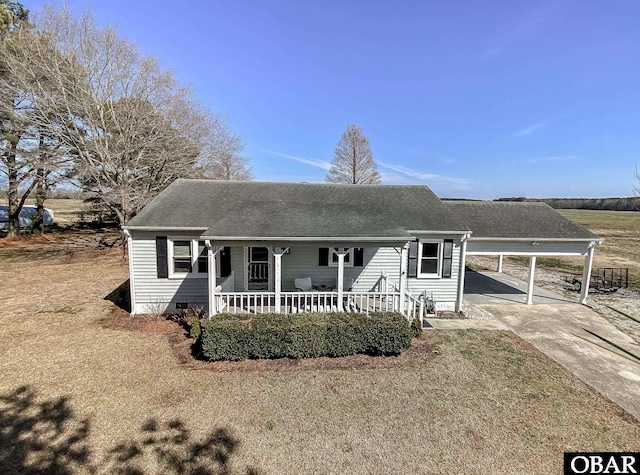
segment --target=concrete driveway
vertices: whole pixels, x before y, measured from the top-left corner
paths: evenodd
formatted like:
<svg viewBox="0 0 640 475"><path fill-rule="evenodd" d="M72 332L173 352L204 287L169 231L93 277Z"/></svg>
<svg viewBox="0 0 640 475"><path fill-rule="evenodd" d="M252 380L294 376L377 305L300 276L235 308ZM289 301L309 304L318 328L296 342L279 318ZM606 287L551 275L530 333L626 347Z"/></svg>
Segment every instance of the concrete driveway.
<svg viewBox="0 0 640 475"><path fill-rule="evenodd" d="M511 329L518 335L573 373L583 381L619 405L640 420L640 347L627 335L620 331L588 307L571 301L559 295L536 288L534 294L534 305L525 305L526 283L500 273L497 281L492 273L487 275L469 272L470 279L465 282L465 299L493 315L497 320Z"/></svg>

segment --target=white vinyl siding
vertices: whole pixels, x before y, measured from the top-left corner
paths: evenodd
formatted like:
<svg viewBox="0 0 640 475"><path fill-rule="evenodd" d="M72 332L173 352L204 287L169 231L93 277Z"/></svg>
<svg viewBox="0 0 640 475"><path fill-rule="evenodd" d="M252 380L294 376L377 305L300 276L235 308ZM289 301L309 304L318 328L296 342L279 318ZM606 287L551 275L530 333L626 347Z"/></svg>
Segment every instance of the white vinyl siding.
<svg viewBox="0 0 640 475"><path fill-rule="evenodd" d="M131 248L131 261L133 268L132 274L134 282L135 300L136 306L135 313L151 313L164 310L173 311L177 302L182 302L192 305L204 305L208 302L207 283L207 278L186 278L185 274L180 278L157 278L156 233L132 231ZM172 236L173 240L191 241L189 236L180 237ZM172 259L172 254L168 254L168 260Z"/></svg>
<svg viewBox="0 0 640 475"><path fill-rule="evenodd" d="M338 268L329 266L319 266L319 250L320 246L290 246L290 252L282 256L282 291L295 291L294 278L311 277L313 285L321 285L336 286ZM349 289L363 268L361 267L345 267L343 284L345 290ZM365 248L365 255L364 260L367 260L367 248Z"/></svg>
<svg viewBox="0 0 640 475"><path fill-rule="evenodd" d="M244 290L245 282L245 276L247 269L245 258L245 248L242 246L231 246L231 269L234 275L234 291L240 292Z"/></svg>

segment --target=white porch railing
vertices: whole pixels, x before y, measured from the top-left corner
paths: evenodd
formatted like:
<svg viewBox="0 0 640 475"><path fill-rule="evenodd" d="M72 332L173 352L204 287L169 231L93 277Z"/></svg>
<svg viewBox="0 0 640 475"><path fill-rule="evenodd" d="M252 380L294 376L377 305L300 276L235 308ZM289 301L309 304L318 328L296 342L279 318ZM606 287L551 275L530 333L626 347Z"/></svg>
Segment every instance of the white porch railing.
<svg viewBox="0 0 640 475"><path fill-rule="evenodd" d="M340 310L338 303L339 296L337 292L282 292L283 304L281 311L287 313L293 313L315 311L335 312ZM384 292L343 292L342 311L355 313L386 312L395 311L398 307L400 293Z"/></svg>
<svg viewBox="0 0 640 475"><path fill-rule="evenodd" d="M258 314L275 312L275 292L225 292L216 295L216 311L235 314L246 313Z"/></svg>
<svg viewBox="0 0 640 475"><path fill-rule="evenodd" d="M221 292L216 294L216 310L235 314L242 313L258 314L276 312L276 297L274 292ZM320 312L330 312L339 311L338 298L338 292L282 292L280 296L280 313ZM399 308L400 294L391 292L344 292L343 296L342 311L365 313L383 311L397 311Z"/></svg>
<svg viewBox="0 0 640 475"><path fill-rule="evenodd" d="M373 291L382 292L400 292L400 288L398 284L394 281L389 278L387 274L383 270L379 279L377 280L372 289Z"/></svg>
<svg viewBox="0 0 640 475"><path fill-rule="evenodd" d="M343 292L342 311L357 313L386 312L399 311L411 320L416 317L422 318L424 311L424 305L422 301L407 294L402 299L399 292ZM276 294L272 292L216 292L216 311L237 314L246 313L251 314L276 313ZM280 308L279 312L287 314L305 312L335 312L340 310L339 301L339 294L335 292L281 292L280 297Z"/></svg>

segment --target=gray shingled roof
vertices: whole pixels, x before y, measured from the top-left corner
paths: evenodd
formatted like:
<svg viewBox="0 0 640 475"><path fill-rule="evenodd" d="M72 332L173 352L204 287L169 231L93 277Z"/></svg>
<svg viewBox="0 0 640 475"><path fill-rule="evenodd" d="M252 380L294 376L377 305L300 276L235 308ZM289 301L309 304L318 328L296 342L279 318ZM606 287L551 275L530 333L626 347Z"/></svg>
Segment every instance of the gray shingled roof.
<svg viewBox="0 0 640 475"><path fill-rule="evenodd" d="M410 236L407 230L442 231L465 231L464 225L427 186L348 185L216 181L208 180L176 180L128 223L127 227L209 228L201 235L215 237L272 238L276 237L305 238L327 237L404 239Z"/></svg>
<svg viewBox="0 0 640 475"><path fill-rule="evenodd" d="M597 235L578 224L566 218L545 203L537 202L470 201L445 201L446 206L463 221L472 232L472 239L482 238L547 239L581 240L600 239Z"/></svg>

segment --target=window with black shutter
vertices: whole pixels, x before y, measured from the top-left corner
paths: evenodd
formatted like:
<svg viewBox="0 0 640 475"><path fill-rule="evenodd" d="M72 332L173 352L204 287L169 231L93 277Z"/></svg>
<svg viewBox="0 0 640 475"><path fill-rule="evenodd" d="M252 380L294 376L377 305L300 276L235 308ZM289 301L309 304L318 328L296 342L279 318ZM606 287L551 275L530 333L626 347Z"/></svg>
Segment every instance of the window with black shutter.
<svg viewBox="0 0 640 475"><path fill-rule="evenodd" d="M362 248L354 248L353 253L353 265L357 267L363 267L364 265L364 249Z"/></svg>
<svg viewBox="0 0 640 475"><path fill-rule="evenodd" d="M319 248L319 254L318 265L321 266L328 266L329 264L329 248Z"/></svg>
<svg viewBox="0 0 640 475"><path fill-rule="evenodd" d="M409 246L408 261L408 276L416 278L451 278L452 273L453 251L453 240L431 240L424 239L410 242Z"/></svg>
<svg viewBox="0 0 640 475"><path fill-rule="evenodd" d="M167 257L168 253L167 248L167 236L156 236L156 247L157 269L157 278L168 278L168 261Z"/></svg>
<svg viewBox="0 0 640 475"><path fill-rule="evenodd" d="M453 240L445 239L443 243L443 249L442 272L442 278L451 278L452 274L453 250Z"/></svg>
<svg viewBox="0 0 640 475"><path fill-rule="evenodd" d="M418 241L413 241L409 243L408 262L408 277L417 277L418 257Z"/></svg>

